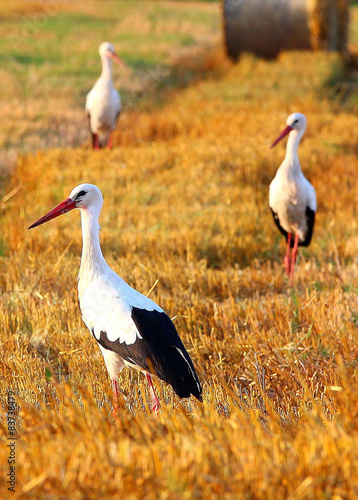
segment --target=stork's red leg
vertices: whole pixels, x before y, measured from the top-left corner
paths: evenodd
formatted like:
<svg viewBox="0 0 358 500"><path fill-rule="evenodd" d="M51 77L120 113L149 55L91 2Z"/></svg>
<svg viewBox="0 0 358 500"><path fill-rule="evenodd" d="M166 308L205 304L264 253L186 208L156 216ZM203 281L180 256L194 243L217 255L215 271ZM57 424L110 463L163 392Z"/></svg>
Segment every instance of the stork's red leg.
<svg viewBox="0 0 358 500"><path fill-rule="evenodd" d="M112 133L110 133L107 144L107 149L111 150L112 148Z"/></svg>
<svg viewBox="0 0 358 500"><path fill-rule="evenodd" d="M93 149L98 150L100 149L98 134L92 133L92 145Z"/></svg>
<svg viewBox="0 0 358 500"><path fill-rule="evenodd" d="M290 275L291 266L290 251L292 234L290 233L288 233L287 237L286 250L286 254L284 259L285 269L287 275Z"/></svg>
<svg viewBox="0 0 358 500"><path fill-rule="evenodd" d="M160 403L155 391L152 381L151 376L148 374L146 374L146 376L150 391L152 398L151 408L154 414L155 412L155 414L159 411L160 407Z"/></svg>
<svg viewBox="0 0 358 500"><path fill-rule="evenodd" d="M298 250L299 235L297 234L296 233L295 238L294 245L292 253L291 267L290 272L290 282L292 285L293 280L295 263L296 261Z"/></svg>

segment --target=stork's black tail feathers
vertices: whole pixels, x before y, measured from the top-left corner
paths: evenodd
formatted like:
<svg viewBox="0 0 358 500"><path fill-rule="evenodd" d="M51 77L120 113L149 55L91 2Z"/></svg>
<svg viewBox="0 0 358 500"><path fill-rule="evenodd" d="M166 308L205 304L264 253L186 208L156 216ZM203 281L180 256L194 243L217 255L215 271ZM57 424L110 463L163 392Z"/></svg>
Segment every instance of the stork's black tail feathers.
<svg viewBox="0 0 358 500"><path fill-rule="evenodd" d="M163 380L169 383L180 398L186 398L192 395L200 401L202 402L202 389L197 375L195 369L187 352L183 346L180 348L173 346L166 352L165 366L160 362L154 369L153 373L160 377Z"/></svg>

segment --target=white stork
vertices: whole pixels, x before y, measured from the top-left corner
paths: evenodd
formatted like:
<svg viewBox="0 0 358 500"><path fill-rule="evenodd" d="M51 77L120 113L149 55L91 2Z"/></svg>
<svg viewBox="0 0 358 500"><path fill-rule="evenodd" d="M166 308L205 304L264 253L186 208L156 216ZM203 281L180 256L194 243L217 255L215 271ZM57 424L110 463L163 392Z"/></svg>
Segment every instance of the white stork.
<svg viewBox="0 0 358 500"><path fill-rule="evenodd" d="M312 236L317 206L315 189L305 177L302 172L298 156L298 145L306 129L307 121L305 115L298 113L293 113L287 118L286 127L272 145L271 149L289 133L285 157L269 187L269 203L275 223L286 239L285 269L292 284L295 263L299 246L309 246ZM291 259L290 257L290 248L293 248Z"/></svg>
<svg viewBox="0 0 358 500"><path fill-rule="evenodd" d="M101 351L112 382L114 397L114 410L115 416L118 406L118 395L119 387L117 383L118 374L126 366L140 370L146 374L152 399L152 409L155 413L160 407L151 378L151 373L170 384L181 399L192 395L202 402L202 390L192 362L172 322L165 312L154 302L131 287L111 269L104 259L100 245L99 233L100 227L98 221L103 202L102 192L93 184L82 184L73 189L68 198L29 227L29 229L40 225L75 208L79 208L81 213L82 235L83 244L78 286L79 300L83 320L98 344Z"/></svg>
<svg viewBox="0 0 358 500"><path fill-rule="evenodd" d="M99 149L106 146L111 150L112 144L112 133L116 126L121 109L121 101L120 96L113 84L112 73L112 60L126 68L124 63L115 52L113 45L107 42L103 42L99 48L99 52L102 62L102 74L86 97L86 110L89 121L89 126L92 136L92 143L93 149Z"/></svg>

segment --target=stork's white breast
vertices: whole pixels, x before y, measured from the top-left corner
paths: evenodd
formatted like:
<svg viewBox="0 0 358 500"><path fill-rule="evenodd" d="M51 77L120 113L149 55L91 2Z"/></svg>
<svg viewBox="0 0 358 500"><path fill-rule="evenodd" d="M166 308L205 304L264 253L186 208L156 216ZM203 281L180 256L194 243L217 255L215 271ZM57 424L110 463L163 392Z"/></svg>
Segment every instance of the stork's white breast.
<svg viewBox="0 0 358 500"><path fill-rule="evenodd" d="M281 226L288 232L299 233L300 239L304 239L307 230L306 211L307 205L316 212L316 198L315 191L313 187L300 171L295 175L290 175L285 171L279 170L270 185L269 196L269 204L273 211L278 215Z"/></svg>
<svg viewBox="0 0 358 500"><path fill-rule="evenodd" d="M124 342L128 345L133 344L137 338L142 338L131 316L132 307L136 307L150 311L155 310L162 312L164 311L149 298L141 294L132 288L111 270L108 274L96 276L84 290L80 299L80 304L83 320L90 331L94 333L95 337L99 340L101 331L105 332L110 341L115 341Z"/></svg>
<svg viewBox="0 0 358 500"><path fill-rule="evenodd" d="M86 103L86 108L90 115L91 125L91 130L95 132L104 129L112 130L116 124L116 119L121 107L121 102L119 94L114 88L111 83L99 80L87 96Z"/></svg>

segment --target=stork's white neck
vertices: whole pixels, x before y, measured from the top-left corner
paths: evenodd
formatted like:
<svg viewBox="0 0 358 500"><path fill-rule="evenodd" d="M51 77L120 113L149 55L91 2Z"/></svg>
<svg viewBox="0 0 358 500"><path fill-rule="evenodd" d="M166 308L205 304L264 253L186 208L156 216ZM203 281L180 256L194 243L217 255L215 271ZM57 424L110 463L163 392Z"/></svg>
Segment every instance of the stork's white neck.
<svg viewBox="0 0 358 500"><path fill-rule="evenodd" d="M110 58L106 56L101 56L102 62L102 69L101 78L107 80L112 80L112 62Z"/></svg>
<svg viewBox="0 0 358 500"><path fill-rule="evenodd" d="M289 134L286 148L286 152L285 159L291 161L289 162L297 163L297 161L299 165L298 158L298 146L302 137L304 133L304 130L292 130Z"/></svg>
<svg viewBox="0 0 358 500"><path fill-rule="evenodd" d="M90 207L81 210L82 238L83 243L78 287L79 292L80 299L86 287L97 274L103 273L108 266L103 256L100 244L99 234L100 228L98 221L99 215L97 207Z"/></svg>

